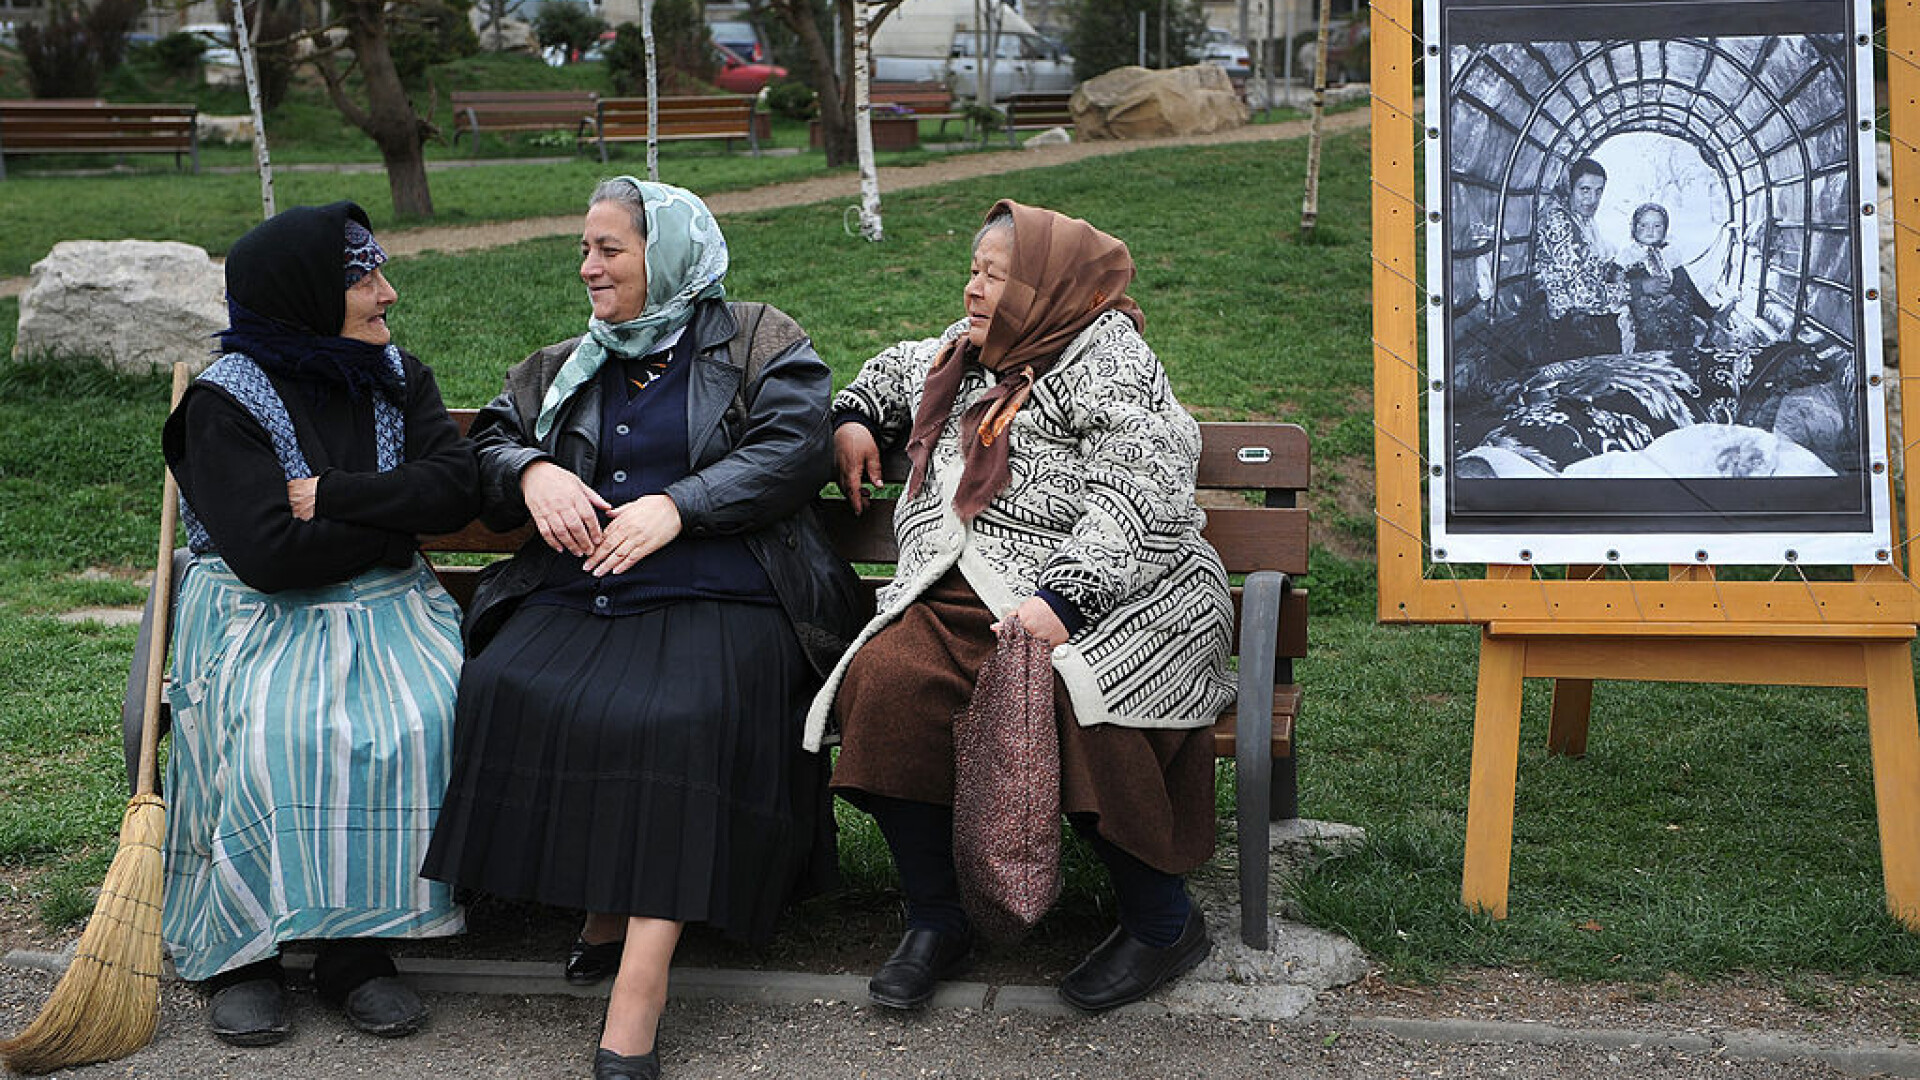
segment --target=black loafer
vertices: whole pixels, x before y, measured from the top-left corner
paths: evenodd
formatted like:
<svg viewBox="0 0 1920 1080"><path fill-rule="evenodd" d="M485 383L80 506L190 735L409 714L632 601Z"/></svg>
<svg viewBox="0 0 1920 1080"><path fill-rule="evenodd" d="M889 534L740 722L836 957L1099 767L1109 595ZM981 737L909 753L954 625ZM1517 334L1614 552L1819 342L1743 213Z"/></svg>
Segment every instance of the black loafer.
<svg viewBox="0 0 1920 1080"><path fill-rule="evenodd" d="M1101 1012L1140 1000L1159 987L1200 964L1210 954L1212 946L1202 912L1194 904L1178 941L1166 947L1147 946L1118 928L1065 977L1059 988L1060 995L1073 1006L1088 1012Z"/></svg>
<svg viewBox="0 0 1920 1080"><path fill-rule="evenodd" d="M656 1050L639 1055L623 1056L603 1047L597 1048L593 1064L593 1080L656 1080L660 1075L660 1068Z"/></svg>
<svg viewBox="0 0 1920 1080"><path fill-rule="evenodd" d="M922 1006L932 997L938 982L953 977L964 969L972 942L971 935L954 935L926 929L908 929L893 953L871 979L869 989L871 999L881 1005L896 1009L913 1009Z"/></svg>
<svg viewBox="0 0 1920 1080"><path fill-rule="evenodd" d="M590 944L577 937L570 949L564 969L565 981L575 985L594 985L618 972L624 948L624 939L598 944Z"/></svg>
<svg viewBox="0 0 1920 1080"><path fill-rule="evenodd" d="M284 993L279 981L271 978L258 978L223 987L210 998L208 1009L208 1021L213 1034L222 1041L234 1046L261 1047L277 1044L287 1036L290 1026Z"/></svg>
<svg viewBox="0 0 1920 1080"><path fill-rule="evenodd" d="M427 1018L428 1009L411 987L396 977L380 976L366 980L349 992L342 1005L348 1020L359 1030L379 1037L394 1038L409 1035L417 1031Z"/></svg>

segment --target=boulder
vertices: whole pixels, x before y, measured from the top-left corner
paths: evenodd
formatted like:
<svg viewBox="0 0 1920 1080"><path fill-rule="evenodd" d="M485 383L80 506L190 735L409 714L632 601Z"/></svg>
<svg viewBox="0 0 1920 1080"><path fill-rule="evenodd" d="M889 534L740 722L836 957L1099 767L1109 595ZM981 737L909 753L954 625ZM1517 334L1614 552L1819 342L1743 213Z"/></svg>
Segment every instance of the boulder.
<svg viewBox="0 0 1920 1080"><path fill-rule="evenodd" d="M93 358L123 372L165 369L178 359L204 365L214 344L210 336L227 325L223 272L201 248L179 242L122 241L62 241L32 267L30 284L21 297L14 357L47 355Z"/></svg>
<svg viewBox="0 0 1920 1080"><path fill-rule="evenodd" d="M1120 67L1081 84L1073 93L1071 104L1078 134L1084 138L1134 139L1189 134L1206 134L1244 125L1250 117L1246 105L1239 99L1225 71L1210 63L1157 71L1135 66Z"/></svg>
<svg viewBox="0 0 1920 1080"><path fill-rule="evenodd" d="M254 120L250 114L236 115L219 115L200 113L196 117L196 126L199 140L202 144L219 143L252 143L254 138Z"/></svg>
<svg viewBox="0 0 1920 1080"><path fill-rule="evenodd" d="M1034 149L1047 146L1072 144L1073 135L1063 127L1056 126L1031 136L1021 144L1023 149Z"/></svg>

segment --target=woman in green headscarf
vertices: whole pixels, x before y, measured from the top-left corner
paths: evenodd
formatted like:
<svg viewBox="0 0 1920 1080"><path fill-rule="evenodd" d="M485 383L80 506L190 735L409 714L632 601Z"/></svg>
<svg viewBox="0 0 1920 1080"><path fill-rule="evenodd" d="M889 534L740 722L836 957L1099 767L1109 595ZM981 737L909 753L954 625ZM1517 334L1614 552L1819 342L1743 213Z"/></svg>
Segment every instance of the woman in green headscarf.
<svg viewBox="0 0 1920 1080"><path fill-rule="evenodd" d="M832 552L809 507L832 470L828 406L831 375L796 322L773 307L725 300L726 243L705 204L684 189L619 177L595 188L584 223L580 273L594 312L585 335L542 349L508 372L504 388L471 429L481 462L484 522L502 531L532 523L537 531L515 556L484 573L463 627L468 655L457 703L453 776L424 868L426 876L495 894L589 911L566 968L569 981L590 984L618 971L593 1072L597 1078L658 1076L653 1044L672 955L684 922L700 921L747 942L766 942L786 900L831 878L836 861L823 758L800 748L806 703L851 633L855 581Z"/></svg>

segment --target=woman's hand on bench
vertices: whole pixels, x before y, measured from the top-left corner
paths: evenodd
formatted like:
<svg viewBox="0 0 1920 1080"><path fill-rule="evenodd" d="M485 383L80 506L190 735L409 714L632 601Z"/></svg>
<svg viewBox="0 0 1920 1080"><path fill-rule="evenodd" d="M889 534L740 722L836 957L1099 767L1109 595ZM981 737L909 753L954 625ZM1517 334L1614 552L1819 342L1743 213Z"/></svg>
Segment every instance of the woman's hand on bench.
<svg viewBox="0 0 1920 1080"><path fill-rule="evenodd" d="M879 486L883 482L880 452L872 433L863 423L846 422L835 430L834 443L838 482L855 515L863 514L868 498L865 485Z"/></svg>

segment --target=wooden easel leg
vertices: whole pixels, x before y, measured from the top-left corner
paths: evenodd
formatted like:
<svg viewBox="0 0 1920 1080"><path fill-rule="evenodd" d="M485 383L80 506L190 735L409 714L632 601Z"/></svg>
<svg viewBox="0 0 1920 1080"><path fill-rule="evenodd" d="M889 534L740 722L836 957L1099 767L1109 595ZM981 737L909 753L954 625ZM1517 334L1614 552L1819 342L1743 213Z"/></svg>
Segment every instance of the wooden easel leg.
<svg viewBox="0 0 1920 1080"><path fill-rule="evenodd" d="M1870 740L1885 889L1890 913L1911 931L1920 932L1920 723L1916 719L1916 700L1910 644L1903 642L1864 642Z"/></svg>
<svg viewBox="0 0 1920 1080"><path fill-rule="evenodd" d="M1480 652L1463 879L1461 896L1464 904L1499 919L1506 918L1525 649L1522 640L1497 639L1483 632Z"/></svg>
<svg viewBox="0 0 1920 1080"><path fill-rule="evenodd" d="M1554 681L1547 746L1548 754L1581 757L1586 753L1594 680L1561 678Z"/></svg>

